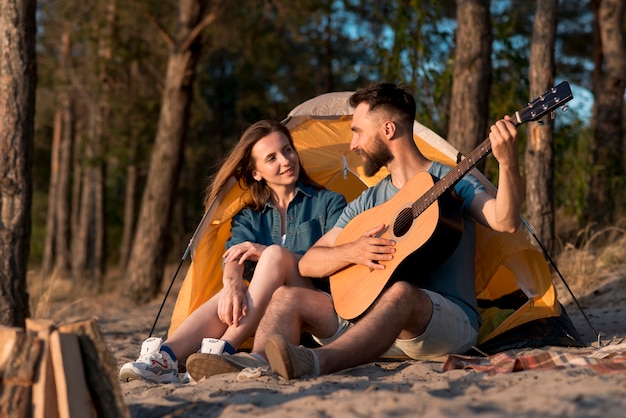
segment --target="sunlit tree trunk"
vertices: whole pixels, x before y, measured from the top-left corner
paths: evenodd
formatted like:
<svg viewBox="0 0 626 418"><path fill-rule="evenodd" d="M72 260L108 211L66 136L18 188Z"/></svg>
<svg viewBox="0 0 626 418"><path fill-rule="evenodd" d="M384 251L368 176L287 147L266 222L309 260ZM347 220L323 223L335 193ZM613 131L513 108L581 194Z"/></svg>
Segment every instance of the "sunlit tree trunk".
<svg viewBox="0 0 626 418"><path fill-rule="evenodd" d="M146 186L143 193L137 227L125 276L130 280L124 290L125 294L138 302L148 302L159 292L165 264L166 243L178 179L180 174L184 147L189 119L189 113L192 97L192 85L195 75L196 65L200 55L201 47L199 36L203 28L214 21L217 13L214 7L211 13L204 15L209 2L205 0L180 0L175 34L171 41L163 94L155 142L151 157Z"/></svg>
<svg viewBox="0 0 626 418"><path fill-rule="evenodd" d="M71 212L70 203L70 187L72 167L72 151L75 133L75 114L73 106L73 94L70 87L69 72L71 65L71 38L67 31L62 36L62 45L60 69L63 82L60 103L62 118L62 127L59 151L59 167L56 192L57 198L55 202L56 209L55 214L55 246L54 271L61 276L69 275L71 262L70 255L70 216Z"/></svg>
<svg viewBox="0 0 626 418"><path fill-rule="evenodd" d="M48 199L43 257L41 268L41 275L43 280L50 275L52 268L55 252L54 243L55 245L56 215L56 209L57 189L59 165L59 153L62 131L62 113L61 109L57 109L54 116L53 134L51 148L50 177L48 192Z"/></svg>
<svg viewBox="0 0 626 418"><path fill-rule="evenodd" d="M527 220L546 249L551 253L554 249L555 238L554 199L554 187L553 120L548 116L543 118L542 123L529 123L528 128L528 137L525 154L526 202L526 214ZM531 99L538 97L554 84L554 54L558 8L558 0L538 0L534 19L529 71L530 95Z"/></svg>
<svg viewBox="0 0 626 418"><path fill-rule="evenodd" d="M491 82L491 61L492 39L489 6L490 0L457 0L457 26L454 69L453 75L449 125L447 139L464 154L471 152L475 147L485 139L488 119L488 112L489 94ZM481 161L478 167L483 167L485 161Z"/></svg>
<svg viewBox="0 0 626 418"><path fill-rule="evenodd" d="M138 168L137 164L139 141L137 137L138 133L133 132L130 139L128 165L126 169L126 179L124 199L124 204L123 227L122 238L120 243L118 267L120 271L124 271L128 263L135 224L135 220L136 194L138 182ZM131 62L130 69L130 82L128 88L129 92L134 92L136 84L139 82L139 74L138 63L136 60Z"/></svg>
<svg viewBox="0 0 626 418"><path fill-rule="evenodd" d="M37 70L35 50L36 34L36 0L0 0L0 85L0 255L0 324L11 326L24 326L25 320L29 315L29 301L26 283L31 227L32 177L32 161L34 130L35 94L37 80Z"/></svg>
<svg viewBox="0 0 626 418"><path fill-rule="evenodd" d="M52 271L61 276L65 276L69 273L70 259L69 246L70 242L69 227L69 186L71 171L71 150L73 139L73 115L71 103L68 70L71 51L70 33L66 31L62 36L58 74L61 82L58 93L59 101L55 116L51 157L51 164L50 183L48 191L48 202L46 222L46 233L41 272L42 278L46 278Z"/></svg>
<svg viewBox="0 0 626 418"><path fill-rule="evenodd" d="M626 54L624 48L624 0L594 0L593 2L597 25L597 41L600 47L593 49L596 53L593 82L594 88L594 103L592 119L593 142L592 147L593 169L586 217L588 221L595 222L600 226L609 225L622 210L622 201L617 201L624 192L623 143L623 119L624 93L626 82Z"/></svg>

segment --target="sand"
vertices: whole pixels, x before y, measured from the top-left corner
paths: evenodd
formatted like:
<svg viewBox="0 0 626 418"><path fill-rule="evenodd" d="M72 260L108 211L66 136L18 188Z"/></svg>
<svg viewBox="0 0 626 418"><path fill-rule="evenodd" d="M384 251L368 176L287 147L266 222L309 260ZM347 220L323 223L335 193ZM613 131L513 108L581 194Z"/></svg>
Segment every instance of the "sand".
<svg viewBox="0 0 626 418"><path fill-rule="evenodd" d="M623 417L626 413L626 372L597 373L583 366L568 369L532 370L509 373L487 373L460 369L443 371L443 362L395 361L378 361L340 372L315 378L287 381L270 373L241 381L236 373L217 376L193 384L157 385L139 381L119 383L132 417L237 417L241 416L320 417L368 416L423 417ZM143 339L147 338L163 298L142 306L129 305L113 294L96 297L83 296L71 301L61 299L49 302L49 317L59 324L96 317L109 348L119 365L137 358ZM577 298L592 325L590 326L562 285L557 283L561 299L582 338L590 347L586 349L569 349L570 352L587 352L597 347L598 333L603 345L614 345L626 342L626 278L608 278ZM169 296L153 336L165 335L176 295L176 290ZM563 350L559 347L545 347L546 350ZM182 283L183 271L177 281Z"/></svg>

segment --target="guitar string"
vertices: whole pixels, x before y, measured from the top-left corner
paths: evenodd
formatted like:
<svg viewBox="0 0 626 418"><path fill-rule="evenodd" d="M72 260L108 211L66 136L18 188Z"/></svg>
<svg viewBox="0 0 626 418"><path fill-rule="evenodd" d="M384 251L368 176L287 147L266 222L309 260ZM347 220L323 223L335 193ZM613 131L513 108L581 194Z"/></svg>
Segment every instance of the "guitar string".
<svg viewBox="0 0 626 418"><path fill-rule="evenodd" d="M410 205L411 211L402 210L395 220L393 231L395 232L399 230L403 231L408 230L405 225L409 225L428 208L444 193L461 179L476 164L475 161L479 161L491 151L490 139L486 139L469 155L453 168L449 173L457 175L451 177L451 181L442 182L438 181L432 186L428 195L424 195L412 204ZM395 228L396 224L401 228Z"/></svg>

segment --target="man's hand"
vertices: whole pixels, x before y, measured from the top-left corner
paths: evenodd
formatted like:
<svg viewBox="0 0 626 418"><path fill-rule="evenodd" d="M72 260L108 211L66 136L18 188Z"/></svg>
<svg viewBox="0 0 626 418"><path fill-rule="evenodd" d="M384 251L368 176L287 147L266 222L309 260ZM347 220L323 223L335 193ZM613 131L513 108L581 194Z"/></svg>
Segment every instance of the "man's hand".
<svg viewBox="0 0 626 418"><path fill-rule="evenodd" d="M383 238L375 237L386 228L384 224L368 231L353 243L351 251L354 255L354 264L359 264L367 266L371 269L385 270L386 266L379 263L382 261L391 261L395 252L395 241Z"/></svg>
<svg viewBox="0 0 626 418"><path fill-rule="evenodd" d="M517 129L510 120L512 119L508 116L506 116L491 126L489 136L493 154L500 166L509 167L516 167L519 165L517 145Z"/></svg>

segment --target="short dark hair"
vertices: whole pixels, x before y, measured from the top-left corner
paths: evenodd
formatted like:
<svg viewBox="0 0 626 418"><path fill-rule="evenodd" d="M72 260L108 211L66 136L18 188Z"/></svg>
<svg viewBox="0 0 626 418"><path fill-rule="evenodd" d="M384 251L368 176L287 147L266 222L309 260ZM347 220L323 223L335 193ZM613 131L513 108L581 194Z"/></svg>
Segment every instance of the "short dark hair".
<svg viewBox="0 0 626 418"><path fill-rule="evenodd" d="M392 83L380 82L358 90L350 97L349 102L351 106L355 107L364 102L368 104L371 112L377 108L385 109L398 115L401 120L411 126L415 118L416 108L415 100L411 91L406 85L397 85Z"/></svg>

